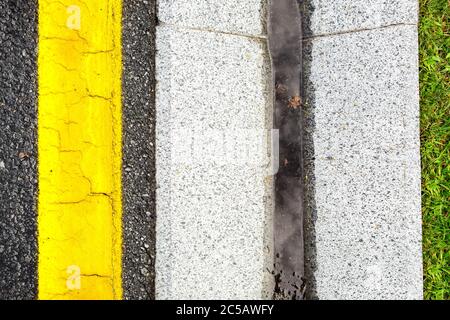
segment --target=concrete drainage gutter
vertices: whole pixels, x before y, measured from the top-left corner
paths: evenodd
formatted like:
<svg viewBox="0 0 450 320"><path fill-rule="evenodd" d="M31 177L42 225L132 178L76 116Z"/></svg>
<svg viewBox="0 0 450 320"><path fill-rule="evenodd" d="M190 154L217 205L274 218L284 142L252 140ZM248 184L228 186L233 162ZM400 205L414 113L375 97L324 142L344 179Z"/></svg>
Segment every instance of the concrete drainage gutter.
<svg viewBox="0 0 450 320"><path fill-rule="evenodd" d="M417 0L331 1L310 0L301 3L304 25L303 55L305 96L303 100L305 152L305 277L307 298L332 299L422 299L422 289L417 24ZM267 2L258 0L232 2L160 0L158 8L159 25L157 29L156 157L157 177L156 297L160 299L257 299L273 297L274 279L274 212L274 180L271 174L271 147L269 134L273 126L271 68L266 32Z"/></svg>
<svg viewBox="0 0 450 320"><path fill-rule="evenodd" d="M303 299L305 291L304 272L304 236L303 232L304 210L303 155L302 73L302 43L301 12L297 2L289 0L273 0L269 2L268 25L268 36L269 50L272 63L273 93L274 104L273 109L273 124L278 133L277 138L277 157L271 160L277 164L277 170L274 174L274 193L275 203L273 213L273 230L274 252L275 259L273 269L275 278L274 299L292 300Z"/></svg>

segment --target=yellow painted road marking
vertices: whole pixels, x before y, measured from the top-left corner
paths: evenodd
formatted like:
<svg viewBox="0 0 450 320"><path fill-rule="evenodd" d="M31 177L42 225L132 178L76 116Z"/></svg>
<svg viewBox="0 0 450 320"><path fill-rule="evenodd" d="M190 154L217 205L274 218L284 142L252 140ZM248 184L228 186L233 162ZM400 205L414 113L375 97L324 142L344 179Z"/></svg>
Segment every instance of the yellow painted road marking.
<svg viewBox="0 0 450 320"><path fill-rule="evenodd" d="M39 260L38 271L39 299L122 299L121 274L121 125L121 20L122 0L39 0L39 49L38 66L39 80L38 125L39 179L38 220L39 244Z"/></svg>

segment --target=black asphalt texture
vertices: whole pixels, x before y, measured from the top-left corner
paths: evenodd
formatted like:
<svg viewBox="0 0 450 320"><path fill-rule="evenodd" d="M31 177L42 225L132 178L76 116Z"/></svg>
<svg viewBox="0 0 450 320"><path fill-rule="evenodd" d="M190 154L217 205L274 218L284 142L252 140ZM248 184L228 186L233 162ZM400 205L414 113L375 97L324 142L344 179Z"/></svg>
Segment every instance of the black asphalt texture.
<svg viewBox="0 0 450 320"><path fill-rule="evenodd" d="M37 117L36 109L37 103L36 49L37 45L37 0L0 0L0 7L0 299L35 299L37 292L37 260L36 209L37 175L37 143L36 139Z"/></svg>
<svg viewBox="0 0 450 320"><path fill-rule="evenodd" d="M155 224L156 220L155 207L155 103L155 36L156 14L156 0L124 0L123 5L122 36L123 58L123 75L122 80L123 102L123 170L122 176L123 194L123 299L154 299L155 257Z"/></svg>
<svg viewBox="0 0 450 320"><path fill-rule="evenodd" d="M37 0L0 0L0 278L0 299L35 299L37 295L37 187L37 41L38 37ZM155 225L155 107L154 103L155 87L154 69L156 10L155 0L123 0L122 38L123 56L123 186L123 299L154 299Z"/></svg>

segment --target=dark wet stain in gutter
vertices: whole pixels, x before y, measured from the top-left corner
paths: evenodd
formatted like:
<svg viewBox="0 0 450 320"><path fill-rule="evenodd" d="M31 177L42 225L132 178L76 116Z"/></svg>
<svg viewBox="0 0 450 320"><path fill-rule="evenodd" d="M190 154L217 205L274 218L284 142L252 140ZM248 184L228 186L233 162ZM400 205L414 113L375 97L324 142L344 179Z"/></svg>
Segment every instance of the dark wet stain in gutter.
<svg viewBox="0 0 450 320"><path fill-rule="evenodd" d="M304 249L303 218L304 210L303 169L302 108L303 104L302 93L302 32L300 4L298 0L271 0L269 4L268 28L269 48L272 61L274 96L274 129L279 129L279 170L275 177L274 245L275 263L274 267L275 279L274 299L289 299L300 300L304 298Z"/></svg>

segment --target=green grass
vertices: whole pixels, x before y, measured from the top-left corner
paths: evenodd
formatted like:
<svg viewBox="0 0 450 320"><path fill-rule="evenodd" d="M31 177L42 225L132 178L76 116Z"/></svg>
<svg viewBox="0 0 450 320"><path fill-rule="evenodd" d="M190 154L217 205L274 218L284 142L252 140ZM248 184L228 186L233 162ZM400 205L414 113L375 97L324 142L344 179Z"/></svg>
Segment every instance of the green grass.
<svg viewBox="0 0 450 320"><path fill-rule="evenodd" d="M422 168L423 236L424 282L424 298L429 299L450 299L450 191L450 7L449 0L420 0L420 24L419 28L420 50L420 84L421 106L421 146Z"/></svg>

